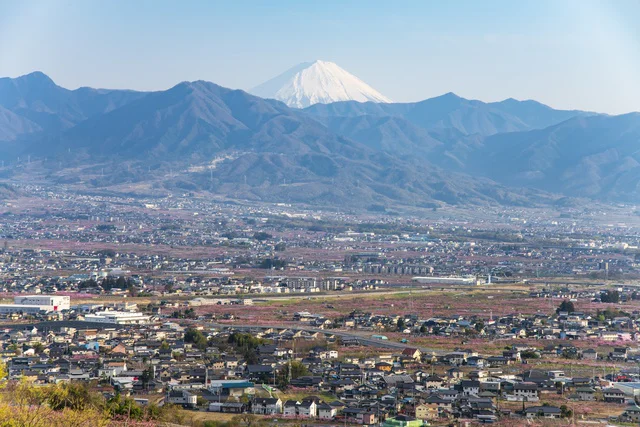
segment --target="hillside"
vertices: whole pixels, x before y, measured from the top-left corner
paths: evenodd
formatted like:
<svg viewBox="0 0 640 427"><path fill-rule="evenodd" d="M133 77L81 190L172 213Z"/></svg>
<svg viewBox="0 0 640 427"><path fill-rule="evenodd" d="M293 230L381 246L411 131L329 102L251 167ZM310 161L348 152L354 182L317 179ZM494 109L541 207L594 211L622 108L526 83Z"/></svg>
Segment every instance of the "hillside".
<svg viewBox="0 0 640 427"><path fill-rule="evenodd" d="M39 71L16 78L0 78L0 106L10 111L20 118L34 124L30 126L23 125L21 130L13 133L12 138L16 139L24 135L40 130L48 132L53 132L70 128L87 119L113 110L145 95L145 93L126 90L107 90L87 88L81 88L74 90L68 90L57 85L47 76Z"/></svg>
<svg viewBox="0 0 640 427"><path fill-rule="evenodd" d="M138 162L138 167L149 162L172 162L180 175L164 183L172 188L193 189L208 189L235 197L252 199L356 206L375 202L411 204L489 202L497 197L494 183L447 173L431 165L404 160L335 134L320 123L278 101L261 99L241 91L227 89L211 83L199 81L182 83L166 91L153 93L113 111L86 121L52 139L32 144L32 155L57 156L61 159L77 156L99 159L119 158ZM528 203L526 198L503 189L498 197L504 202L521 204ZM150 174L136 179L158 179L159 175ZM196 168L189 168L186 164L202 164Z"/></svg>
<svg viewBox="0 0 640 427"><path fill-rule="evenodd" d="M8 164L2 171L3 177L19 176L20 161L42 161L42 180L94 188L112 188L141 183L173 191L202 190L233 198L362 208L372 204L436 206L442 204L485 204L526 205L550 202L562 196L584 196L613 201L639 201L638 183L640 172L635 148L640 138L638 115L610 116L574 111L559 111L534 101L507 100L496 103L484 103L449 94L415 103L340 102L329 104L317 104L301 111L276 100L265 99L203 81L183 82L167 90L148 93L83 88L72 91L60 87L40 72L14 79L0 79L0 158Z"/></svg>
<svg viewBox="0 0 640 427"><path fill-rule="evenodd" d="M585 196L609 200L639 201L640 192L640 112L618 116L596 116L575 118L554 126L541 130L493 136L487 139L482 150L475 156L471 171L511 185L527 186L569 195Z"/></svg>
<svg viewBox="0 0 640 427"><path fill-rule="evenodd" d="M338 102L326 105L318 104L308 107L304 111L314 116L327 117L353 117L365 115L378 116L394 116L401 117L419 127L430 130L454 129L466 135L478 134L484 136L507 132L530 130L551 126L576 116L585 114L585 112L556 110L534 101L522 101L508 100L497 103L488 103L462 98L452 93L448 93L441 96L414 103L374 103Z"/></svg>

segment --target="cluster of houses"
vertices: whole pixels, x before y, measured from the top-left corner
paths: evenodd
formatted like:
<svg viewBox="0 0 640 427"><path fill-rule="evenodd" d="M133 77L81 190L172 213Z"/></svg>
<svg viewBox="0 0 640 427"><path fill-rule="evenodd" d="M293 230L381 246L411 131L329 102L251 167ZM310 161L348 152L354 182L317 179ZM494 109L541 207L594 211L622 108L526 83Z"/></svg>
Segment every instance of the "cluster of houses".
<svg viewBox="0 0 640 427"><path fill-rule="evenodd" d="M37 384L96 380L121 392L193 408L200 407L213 411L306 419L337 420L360 425L413 425L396 423L429 422L454 419L473 419L484 422L492 422L501 418L534 417L559 418L569 416L565 407L545 404L546 399L557 401L558 396L568 401L601 401L618 406L622 420L640 416L633 403L637 393L638 372L617 370L605 376L587 378L571 376L562 370L525 369L518 373L503 369L505 365L520 362L526 352L537 351L531 347L514 345L499 356L483 356L472 350L460 350L439 355L425 354L418 348L405 347L396 351L371 350L369 356L343 356L337 337L328 335L327 344L296 352L295 339L313 343L320 336L286 329L256 332L255 336L264 339L249 357L236 348L215 344L228 342L233 329L201 331L211 339L211 345L204 347L185 341L185 328L175 323L166 323L87 329L67 326L55 330L21 329L7 330L0 334L0 356L7 363L9 378L27 378ZM279 373L295 360L304 366L305 374L289 378L284 385ZM295 387L297 399L288 399L285 387ZM615 353L631 355L629 348L616 348Z"/></svg>
<svg viewBox="0 0 640 427"><path fill-rule="evenodd" d="M518 374L508 373L499 368L472 369L468 366L434 370L438 362L425 364L425 355L416 348L406 348L398 353L379 352L367 358L338 357L336 353L317 348L311 350L308 356L298 359L307 367L309 374L291 380L290 386L306 391L307 396L299 400L291 400L267 383L279 363L285 363L292 358L292 353L272 345L264 345L257 350L262 363L261 367L247 366L242 373L236 369L237 380L212 382L221 394L204 385L190 390L193 396L199 396L209 401L209 410L234 413L245 412L261 415L306 419L337 420L360 425L373 425L390 420L389 425L400 416L423 422L433 422L457 419L473 419L483 422L492 422L504 418L559 418L569 416L566 407L545 404L545 399L556 400L563 397L569 405L571 401L602 401L619 407L621 419L625 419L635 412L634 387L605 378L568 377L563 370L524 370ZM518 402L518 409L509 408L508 402ZM521 351L515 347L510 351L515 355ZM241 395L250 396L245 401L240 399ZM220 362L212 367L219 368L224 365ZM247 387L240 394L237 387ZM210 376L217 375L214 368Z"/></svg>
<svg viewBox="0 0 640 427"><path fill-rule="evenodd" d="M622 313L618 316L606 318L583 312L562 312L552 315L541 313L531 315L515 314L487 318L459 315L424 318L414 314L394 315L380 315L356 310L347 315L329 322L322 316L304 312L294 315L293 321L310 323L317 327L328 328L333 326L367 331L399 331L406 334L444 336L456 336L464 338L479 337L490 339L510 339L527 338L545 340L554 339L608 341L613 342L634 342L640 338L640 312ZM402 325L401 331L397 326Z"/></svg>

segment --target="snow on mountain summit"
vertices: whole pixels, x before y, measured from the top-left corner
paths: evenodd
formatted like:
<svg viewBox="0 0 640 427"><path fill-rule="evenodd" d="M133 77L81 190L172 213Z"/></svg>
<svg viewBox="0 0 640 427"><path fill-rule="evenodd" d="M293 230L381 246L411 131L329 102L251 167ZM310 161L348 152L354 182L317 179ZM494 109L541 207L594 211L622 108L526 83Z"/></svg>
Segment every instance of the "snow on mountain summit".
<svg viewBox="0 0 640 427"><path fill-rule="evenodd" d="M343 69L334 63L319 60L312 63L301 63L282 74L254 88L250 92L260 97L280 100L291 107L304 108L317 103L329 103L341 101L376 102L387 103L392 101L384 96L361 80Z"/></svg>

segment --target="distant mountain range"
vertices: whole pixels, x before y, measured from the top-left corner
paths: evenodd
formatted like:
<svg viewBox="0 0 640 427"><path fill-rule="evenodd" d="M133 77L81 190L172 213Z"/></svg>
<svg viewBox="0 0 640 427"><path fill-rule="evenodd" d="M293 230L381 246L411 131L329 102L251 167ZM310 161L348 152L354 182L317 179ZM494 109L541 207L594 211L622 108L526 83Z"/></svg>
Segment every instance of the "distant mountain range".
<svg viewBox="0 0 640 427"><path fill-rule="evenodd" d="M484 136L507 132L523 131L547 127L586 113L578 111L568 111L556 110L534 101L518 101L510 99L501 102L487 103L475 100L468 100L451 93L414 103L407 103L337 102L329 104L318 104L308 107L305 111L316 116L350 118L366 116L383 117L399 117L416 126L432 130L454 129L466 135L478 134Z"/></svg>
<svg viewBox="0 0 640 427"><path fill-rule="evenodd" d="M372 205L415 205L433 207L444 204L490 204L519 205L552 203L565 196L590 197L603 200L637 202L640 198L640 165L636 147L640 148L640 114L610 116L584 112L556 110L534 101L507 100L493 104L461 98L451 93L416 103L340 102L313 105L305 109L291 108L278 100L265 99L203 81L183 82L165 91L145 92L83 88L71 91L60 87L41 72L13 79L0 79L0 157L6 163L1 176L16 179L23 176L83 187L111 189L124 184L148 183L157 189L204 190L235 198L367 208ZM40 166L25 175L25 157Z"/></svg>

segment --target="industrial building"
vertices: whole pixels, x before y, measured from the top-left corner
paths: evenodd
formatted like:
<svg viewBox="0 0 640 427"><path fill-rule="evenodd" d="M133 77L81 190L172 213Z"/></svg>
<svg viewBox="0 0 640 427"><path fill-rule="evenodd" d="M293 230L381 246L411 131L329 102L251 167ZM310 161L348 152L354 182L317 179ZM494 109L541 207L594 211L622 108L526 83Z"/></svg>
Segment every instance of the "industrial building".
<svg viewBox="0 0 640 427"><path fill-rule="evenodd" d="M31 314L36 314L42 312L49 312L66 310L70 309L70 296L46 295L28 295L26 296L14 296L14 304L0 304L0 314L20 313Z"/></svg>
<svg viewBox="0 0 640 427"><path fill-rule="evenodd" d="M474 277L443 277L428 276L424 277L413 277L412 280L419 283L424 284L439 284L462 285L475 285L479 284L478 279Z"/></svg>
<svg viewBox="0 0 640 427"><path fill-rule="evenodd" d="M105 323L122 325L133 324L146 324L150 322L150 317L138 312L103 311L90 314L84 315L84 320L88 322Z"/></svg>

